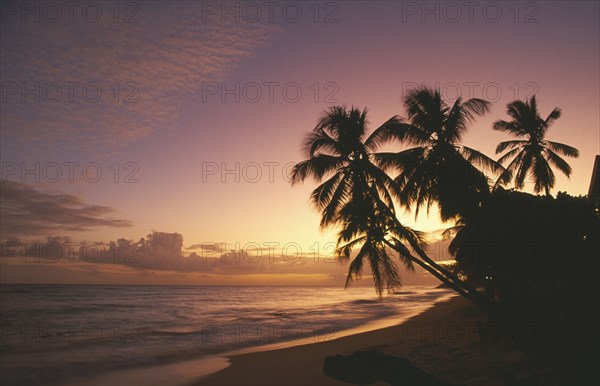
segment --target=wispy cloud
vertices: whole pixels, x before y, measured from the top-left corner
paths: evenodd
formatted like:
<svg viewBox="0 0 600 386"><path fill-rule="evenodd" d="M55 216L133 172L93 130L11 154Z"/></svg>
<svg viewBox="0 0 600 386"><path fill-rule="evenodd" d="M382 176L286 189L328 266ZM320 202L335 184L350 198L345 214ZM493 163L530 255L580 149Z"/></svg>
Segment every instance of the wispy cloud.
<svg viewBox="0 0 600 386"><path fill-rule="evenodd" d="M275 30L273 25L238 23L206 23L202 21L201 2L141 2L136 24L103 22L97 24L81 21L70 24L30 23L8 22L2 24L2 57L0 63L6 100L2 102L2 136L28 142L37 141L49 144L59 143L84 145L94 149L123 145L146 136L157 130L167 130L176 123L187 97L201 89L202 82L223 80L241 61L253 57L257 49L269 42ZM35 90L36 83L40 83L40 91L33 91L41 97L37 103L33 94L27 94L25 104L20 100L23 89ZM57 94L57 85L63 95L54 103L43 98L55 99ZM98 89L103 93L100 97L96 97Z"/></svg>
<svg viewBox="0 0 600 386"><path fill-rule="evenodd" d="M56 191L45 191L37 189L30 185L12 181L3 181L0 185L0 195L2 199L0 205L0 233L2 238L46 235L72 231L86 231L100 227L128 227L132 225L129 221L111 217L114 211L111 207L87 204L79 197Z"/></svg>

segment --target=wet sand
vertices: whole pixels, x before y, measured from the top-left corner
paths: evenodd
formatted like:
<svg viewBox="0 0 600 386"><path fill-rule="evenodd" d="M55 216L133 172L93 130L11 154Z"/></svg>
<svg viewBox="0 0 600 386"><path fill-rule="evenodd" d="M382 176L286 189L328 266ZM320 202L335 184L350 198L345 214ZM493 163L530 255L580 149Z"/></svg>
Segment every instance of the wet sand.
<svg viewBox="0 0 600 386"><path fill-rule="evenodd" d="M510 344L506 339L485 339L486 335L478 333L477 324L486 320L485 315L465 299L455 297L439 303L422 313L394 326L337 338L329 336L325 341L278 349L230 356L230 366L194 381L191 385L344 385L352 384L327 376L323 371L324 358L338 354L347 355L361 351L378 350L386 354L404 358L421 370L436 378L453 384L472 385L501 385L544 380L544 384L555 384L552 371L542 364L536 363ZM376 382L382 386L386 382Z"/></svg>

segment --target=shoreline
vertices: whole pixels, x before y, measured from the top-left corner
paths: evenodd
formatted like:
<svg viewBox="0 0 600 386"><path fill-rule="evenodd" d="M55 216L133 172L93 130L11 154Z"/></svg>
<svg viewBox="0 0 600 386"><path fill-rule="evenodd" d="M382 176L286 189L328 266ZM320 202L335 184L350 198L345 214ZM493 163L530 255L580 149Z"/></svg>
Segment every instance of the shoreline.
<svg viewBox="0 0 600 386"><path fill-rule="evenodd" d="M455 296L437 302L430 308L395 325L374 330L347 335L324 341L232 355L227 357L231 365L220 370L196 379L186 385L190 386L219 385L349 385L353 384L329 377L323 373L324 358L340 354L347 355L360 351L377 350L389 355L405 358L422 371L441 380L455 384L478 385L504 385L506 380L532 377L539 378L539 373L549 385L553 384L553 373L542 364L535 363L523 353L504 341L482 343L477 330L477 323L486 320L484 313L463 298Z"/></svg>
<svg viewBox="0 0 600 386"><path fill-rule="evenodd" d="M290 348L319 344L372 332L400 325L457 296L451 292L440 297L422 309L403 315L399 314L388 316L382 319L375 319L359 325L336 331L332 333L326 333L290 340L262 344L255 346L242 347L219 353L202 357L184 360L166 364L122 370L112 371L90 379L75 379L68 382L65 386L103 386L107 384L127 386L133 384L143 384L149 386L169 385L176 386L195 385L198 381L202 380L230 367L232 362L232 358L266 352L273 352Z"/></svg>

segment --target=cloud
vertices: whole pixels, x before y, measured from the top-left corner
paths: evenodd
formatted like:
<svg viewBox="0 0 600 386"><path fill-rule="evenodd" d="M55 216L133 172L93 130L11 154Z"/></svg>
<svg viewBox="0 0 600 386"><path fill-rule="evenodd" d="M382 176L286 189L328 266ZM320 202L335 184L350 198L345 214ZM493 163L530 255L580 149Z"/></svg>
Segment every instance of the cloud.
<svg viewBox="0 0 600 386"><path fill-rule="evenodd" d="M217 247L225 243L202 243L198 244L194 244L189 246L184 249L189 250L198 250L198 249L203 251L212 252L219 248Z"/></svg>
<svg viewBox="0 0 600 386"><path fill-rule="evenodd" d="M180 233L153 232L137 241L122 238L115 241L105 242L76 242L69 237L52 236L42 241L23 241L16 237L9 238L2 245L2 257L6 262L9 258L25 262L48 263L71 262L97 264L110 264L125 265L133 269L228 275L257 273L262 274L294 274L331 273L338 270L340 264L333 260L329 262L315 262L313 257L297 256L286 256L272 253L263 255L255 254L249 251L226 251L206 249L206 254L184 254L183 237Z"/></svg>
<svg viewBox="0 0 600 386"><path fill-rule="evenodd" d="M2 181L0 185L0 195L2 199L0 205L0 231L2 238L45 235L71 231L86 231L100 227L128 227L132 225L129 221L111 217L114 211L111 207L87 204L82 201L79 197L56 191L44 191L36 189L30 185L12 181Z"/></svg>
<svg viewBox="0 0 600 386"><path fill-rule="evenodd" d="M251 278L260 284L262 279L277 280L287 278L298 283L305 283L339 285L345 281L347 270L347 264L339 264L336 259L322 259L315 261L314 257L304 256L285 256L277 253L261 254L254 254L249 251L227 251L206 249L206 254L185 254L183 237L180 233L153 232L137 241L122 239L106 243L102 242L83 242L77 243L67 237L48 237L45 241L24 243L17 239L8 240L2 244L2 260L6 266L25 265L33 268L41 264L64 267L71 272L76 272L82 278L94 280L93 276L100 272L148 277L155 276L158 280L168 274L175 283L177 277L188 279L190 274L198 278L207 278L225 283L235 280L240 284L244 283L243 278ZM415 272L409 272L400 266L402 276L406 284L432 284L438 282L430 275L423 276L421 269L417 267ZM359 284L370 284L370 271L366 268L364 274L364 280Z"/></svg>
<svg viewBox="0 0 600 386"><path fill-rule="evenodd" d="M110 9L103 9L105 16L98 24L76 19L74 23L20 23L18 18L12 18L2 25L2 55L0 62L6 99L2 103L2 136L19 139L28 143L34 142L69 145L74 143L95 150L123 145L147 136L158 130L167 130L178 122L179 115L189 96L200 91L203 83L221 81L244 60L253 57L257 49L268 43L276 30L275 26L256 23L207 23L202 20L201 2L138 2L140 9L136 15L137 23L115 23L110 19ZM22 90L34 90L39 82L40 90L33 93L41 97L37 103L32 95L26 95L25 104L21 100ZM55 103L48 101L57 98L58 89L62 95ZM17 87L13 95L9 87ZM98 89L102 95L96 97Z"/></svg>

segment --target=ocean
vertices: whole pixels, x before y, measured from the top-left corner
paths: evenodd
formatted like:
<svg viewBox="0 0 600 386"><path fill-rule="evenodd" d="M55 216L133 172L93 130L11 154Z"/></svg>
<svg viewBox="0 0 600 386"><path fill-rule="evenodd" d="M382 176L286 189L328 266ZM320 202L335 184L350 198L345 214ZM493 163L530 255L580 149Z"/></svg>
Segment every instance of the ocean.
<svg viewBox="0 0 600 386"><path fill-rule="evenodd" d="M238 350L256 350L266 345L314 342L336 338L356 329L371 329L393 324L423 311L438 301L452 296L452 292L446 289L404 286L402 290L379 299L372 287L330 288L304 287L235 287L157 286L67 285L1 285L0 290L0 384L5 385L78 384L107 376L187 361L214 358ZM208 370L197 364L199 376Z"/></svg>

